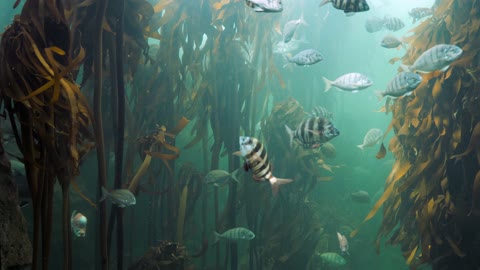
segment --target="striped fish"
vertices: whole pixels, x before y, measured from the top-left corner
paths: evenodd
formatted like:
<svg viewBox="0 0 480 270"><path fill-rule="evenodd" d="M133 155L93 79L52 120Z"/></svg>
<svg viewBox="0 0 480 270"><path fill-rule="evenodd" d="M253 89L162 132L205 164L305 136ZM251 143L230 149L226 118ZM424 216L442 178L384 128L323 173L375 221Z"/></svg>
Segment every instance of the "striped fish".
<svg viewBox="0 0 480 270"><path fill-rule="evenodd" d="M314 107L311 114L309 115L312 117L319 117L329 119L334 119L334 117L333 113L329 111L325 108L321 106L317 106L315 107Z"/></svg>
<svg viewBox="0 0 480 270"><path fill-rule="evenodd" d="M290 144L291 146L294 139L298 142L305 148L317 148L340 134L339 130L327 119L322 117L313 117L302 121L296 130L291 130L286 124L285 126L288 134L290 138Z"/></svg>
<svg viewBox="0 0 480 270"><path fill-rule="evenodd" d="M362 12L367 11L370 9L368 4L367 4L366 0L323 0L320 4L320 6L322 6L330 2L331 2L333 6L337 9L342 10L346 13L357 12Z"/></svg>
<svg viewBox="0 0 480 270"><path fill-rule="evenodd" d="M283 10L282 0L246 0L246 2L247 6L251 7L255 12L282 12Z"/></svg>
<svg viewBox="0 0 480 270"><path fill-rule="evenodd" d="M245 228L241 227L239 227L228 230L222 234L218 234L215 230L214 233L214 244L218 242L220 239L224 239L232 241L245 240L251 240L255 238L255 234L251 231Z"/></svg>
<svg viewBox="0 0 480 270"><path fill-rule="evenodd" d="M330 252L326 253L322 253L320 256L320 258L325 266L330 267L340 267L346 265L347 261L340 255L336 253Z"/></svg>
<svg viewBox="0 0 480 270"><path fill-rule="evenodd" d="M384 19L384 25L388 30L393 31L397 31L403 28L405 25L402 20L396 17L390 17Z"/></svg>
<svg viewBox="0 0 480 270"><path fill-rule="evenodd" d="M425 17L429 16L433 14L433 10L430 8L414 8L408 12L409 16L412 17L414 23L418 20L419 20Z"/></svg>
<svg viewBox="0 0 480 270"><path fill-rule="evenodd" d="M450 64L459 58L460 58L463 53L462 49L454 45L444 44L439 44L429 49L420 55L416 60L412 66L401 65L402 69L406 71L415 71L423 73L427 73L438 70L445 71L448 69Z"/></svg>
<svg viewBox="0 0 480 270"><path fill-rule="evenodd" d="M382 92L376 92L377 96L380 101L384 96L400 97L410 93L417 88L420 83L422 82L422 78L419 74L411 72L401 72L396 75L389 83L387 86L386 91Z"/></svg>
<svg viewBox="0 0 480 270"><path fill-rule="evenodd" d="M383 135L383 131L379 129L373 128L366 133L366 134L361 145L358 145L356 146L363 150L365 147L369 147L373 146L381 140Z"/></svg>
<svg viewBox="0 0 480 270"><path fill-rule="evenodd" d="M313 49L306 49L296 54L295 56L286 58L288 62L293 63L294 63L299 66L309 66L319 62L323 60L324 59L323 55L319 52Z"/></svg>
<svg viewBox="0 0 480 270"><path fill-rule="evenodd" d="M290 42L290 41L293 37L299 24L307 25L307 24L303 17L303 12L298 20L291 20L287 22L284 26L282 33L283 38L283 42L286 43Z"/></svg>
<svg viewBox="0 0 480 270"><path fill-rule="evenodd" d="M240 155L245 159L244 169L247 171L251 171L253 175L253 179L257 181L269 181L272 187L272 191L274 195L278 193L279 185L286 184L293 181L290 179L286 179L276 178L272 173L272 167L266 150L263 144L257 139L252 137L240 136L239 143L240 141Z"/></svg>
<svg viewBox="0 0 480 270"><path fill-rule="evenodd" d="M323 78L325 85L325 92L329 91L333 86L345 91L357 92L358 91L370 87L373 83L368 77L362 74L358 73L348 73L338 77L335 81L331 81L324 77Z"/></svg>

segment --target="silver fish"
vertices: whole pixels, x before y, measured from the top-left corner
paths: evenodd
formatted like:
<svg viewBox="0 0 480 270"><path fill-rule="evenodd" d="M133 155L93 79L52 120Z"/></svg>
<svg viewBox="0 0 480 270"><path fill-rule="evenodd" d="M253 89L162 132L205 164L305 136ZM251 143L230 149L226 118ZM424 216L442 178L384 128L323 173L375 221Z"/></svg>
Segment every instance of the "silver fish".
<svg viewBox="0 0 480 270"><path fill-rule="evenodd" d="M301 44L306 44L309 42L303 39L297 40L299 39L292 39L287 43L286 43L282 41L277 42L274 46L273 51L274 54L284 54L289 53L295 51L299 48Z"/></svg>
<svg viewBox="0 0 480 270"><path fill-rule="evenodd" d="M246 0L246 4L250 7L253 8L254 11L259 12L282 12L283 10L282 0Z"/></svg>
<svg viewBox="0 0 480 270"><path fill-rule="evenodd" d="M382 40L380 44L382 47L387 48L398 48L401 44L401 46L405 47L403 41L399 40L399 39L392 35L386 35Z"/></svg>
<svg viewBox="0 0 480 270"><path fill-rule="evenodd" d="M373 16L374 17L369 17L365 22L365 29L368 31L366 32L373 33L379 31L384 28L384 19L382 18L377 17Z"/></svg>
<svg viewBox="0 0 480 270"><path fill-rule="evenodd" d="M349 246L348 241L346 237L338 232L337 233L337 237L339 242L339 246L342 253L343 254L349 255L348 250L349 250Z"/></svg>
<svg viewBox="0 0 480 270"><path fill-rule="evenodd" d="M87 218L81 213L75 210L72 212L71 219L71 229L75 236L80 237L85 237L86 235L87 222Z"/></svg>
<svg viewBox="0 0 480 270"><path fill-rule="evenodd" d="M101 201L108 199L114 204L118 205L117 206L122 208L136 204L136 199L134 195L127 189L119 189L113 190L110 192L102 186L102 196L100 200Z"/></svg>
<svg viewBox="0 0 480 270"><path fill-rule="evenodd" d="M331 81L324 77L323 78L325 85L325 92L329 91L333 85L341 90L355 92L370 87L373 83L368 77L362 74L358 73L348 73L338 77L335 81Z"/></svg>
<svg viewBox="0 0 480 270"><path fill-rule="evenodd" d="M396 75L389 83L387 86L386 91L382 92L376 92L377 96L380 101L383 97L387 96L398 97L408 94L417 88L420 83L422 82L422 78L419 74L411 72L401 72Z"/></svg>
<svg viewBox="0 0 480 270"><path fill-rule="evenodd" d="M214 243L217 243L220 239L224 239L232 241L245 240L251 240L255 238L255 234L251 231L245 228L241 227L239 227L228 230L222 234L220 234L215 231L214 232Z"/></svg>
<svg viewBox="0 0 480 270"><path fill-rule="evenodd" d="M373 146L381 140L383 135L383 131L379 129L373 128L369 130L364 137L363 142L361 145L358 145L356 146L363 150L365 147L369 147Z"/></svg>
<svg viewBox="0 0 480 270"><path fill-rule="evenodd" d="M303 17L303 13L302 13L299 19L295 20L288 21L284 26L282 33L284 43L288 43L292 39L299 24L307 25L307 24Z"/></svg>
<svg viewBox="0 0 480 270"><path fill-rule="evenodd" d="M323 55L319 52L313 49L306 49L296 54L295 56L291 57L287 57L287 61L291 63L294 63L299 66L309 66L319 62L323 60L324 59Z"/></svg>
<svg viewBox="0 0 480 270"><path fill-rule="evenodd" d="M320 117L313 117L305 120L300 123L296 130L291 130L286 124L285 126L288 134L290 138L290 144L291 146L294 139L298 142L305 148L318 148L323 144L340 135L339 131L328 119Z"/></svg>
<svg viewBox="0 0 480 270"><path fill-rule="evenodd" d="M337 9L342 10L346 13L357 12L362 12L367 11L370 9L368 4L367 4L366 0L323 0L320 4L320 6L322 6L330 2L331 2L333 6Z"/></svg>
<svg viewBox="0 0 480 270"><path fill-rule="evenodd" d="M384 27L391 31L397 31L403 28L405 25L402 20L396 17L390 17L384 19Z"/></svg>
<svg viewBox="0 0 480 270"><path fill-rule="evenodd" d="M365 191L361 190L354 192L350 194L351 197L353 201L360 203L370 203L371 199L369 193Z"/></svg>
<svg viewBox="0 0 480 270"><path fill-rule="evenodd" d="M230 174L229 172L222 170L213 170L211 171L205 176L204 181L207 184L211 184L218 187L226 185L230 179L235 180L238 184L237 174L239 170L238 169L236 170Z"/></svg>
<svg viewBox="0 0 480 270"><path fill-rule="evenodd" d="M346 265L347 261L340 255L336 253L330 252L326 253L322 253L320 256L320 258L325 266L330 267L340 267Z"/></svg>
<svg viewBox="0 0 480 270"><path fill-rule="evenodd" d="M311 117L320 117L328 119L334 119L334 115L333 113L329 111L325 108L321 106L317 106L313 108L311 115Z"/></svg>
<svg viewBox="0 0 480 270"><path fill-rule="evenodd" d="M448 69L450 64L460 58L463 53L462 49L454 45L444 44L439 44L429 49L420 55L416 60L413 65L409 66L403 65L401 66L403 70L408 71L415 71L423 73L427 73L438 70L445 71Z"/></svg>
<svg viewBox="0 0 480 270"><path fill-rule="evenodd" d="M244 169L252 172L254 180L259 181L269 181L272 187L272 191L274 195L278 192L280 185L285 184L292 182L292 179L286 179L276 178L272 173L272 167L266 150L264 146L258 139L251 137L244 136L240 136L239 140L240 146L240 155L245 159Z"/></svg>

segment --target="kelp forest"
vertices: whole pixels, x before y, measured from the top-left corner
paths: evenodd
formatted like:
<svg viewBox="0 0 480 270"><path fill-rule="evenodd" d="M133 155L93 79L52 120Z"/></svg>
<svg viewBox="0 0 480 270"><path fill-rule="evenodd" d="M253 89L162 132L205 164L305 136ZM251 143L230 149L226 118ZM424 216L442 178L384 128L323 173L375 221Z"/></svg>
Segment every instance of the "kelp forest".
<svg viewBox="0 0 480 270"><path fill-rule="evenodd" d="M188 269L356 269L353 248L375 250L381 255L385 245L399 247L405 267L413 269L430 266L434 269L478 269L480 265L480 168L480 0L437 0L434 14L413 28L406 42L409 46L403 57L389 60L411 65L421 53L436 44L457 44L465 54L446 71L428 74L414 94L384 103L389 118L379 153L367 156L375 161L391 154L394 158L380 196L362 212L338 215L345 207L318 196L318 192L341 180L342 172L350 170L349 165L338 161L335 140L316 149L306 149L291 142L284 125L294 127L308 115L305 103L292 97L289 89L305 78L288 77L289 70L272 53L280 18L277 14L256 14L241 0L11 0L16 16L0 36L0 77L2 132L11 131L17 151L9 151L4 141L0 148L0 170L4 178L12 182L10 159L24 164L32 205L23 218L10 218L0 222L0 228L7 233L0 237L0 269L83 269ZM269 183L253 181L251 174L243 170L243 160L233 153L239 150L239 135L261 138L273 163L275 176L294 179L274 196ZM341 268L325 264L320 254L338 251L337 230L347 235L351 243L351 259ZM249 242L213 241L212 232L222 233L234 227L244 227L255 232L255 238ZM102 199L102 189L111 190L126 189L136 196L136 204L123 208ZM238 179L220 187L205 185L207 172L223 168ZM72 233L72 210L81 210L89 220L86 237L79 240ZM376 215L381 219L376 239L368 239L364 234ZM21 214L14 197L7 197L0 214L6 216L8 211ZM312 81L311 88L319 87Z"/></svg>

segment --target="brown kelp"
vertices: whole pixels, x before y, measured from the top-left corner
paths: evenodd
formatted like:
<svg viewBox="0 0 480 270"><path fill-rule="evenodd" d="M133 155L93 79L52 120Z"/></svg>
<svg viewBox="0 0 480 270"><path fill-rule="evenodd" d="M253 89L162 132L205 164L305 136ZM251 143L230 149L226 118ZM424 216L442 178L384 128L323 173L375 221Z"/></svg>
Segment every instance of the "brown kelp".
<svg viewBox="0 0 480 270"><path fill-rule="evenodd" d="M41 264L43 269L48 269L51 237L53 186L57 178L62 188L63 200L63 214L64 262L63 269L71 269L69 184L79 172L79 163L84 154L91 149L93 140L90 130L92 116L89 109L87 101L74 81L77 70L85 55L84 48L72 46L72 32L62 4L57 1L26 1L21 14L15 17L13 24L9 26L3 35L0 50L0 58L4 64L0 69L2 101L8 112L12 127L17 135L17 142L22 153L34 206L34 242L33 269L38 269L39 245L42 238L42 257ZM15 120L20 121L20 128L14 124Z"/></svg>
<svg viewBox="0 0 480 270"><path fill-rule="evenodd" d="M477 255L479 251L478 238L474 232L479 225L479 210L480 152L478 142L480 135L480 120L478 83L480 47L479 31L480 27L480 1L465 1L437 0L434 15L412 30L413 35L407 39L411 46L402 60L406 64L412 63L425 50L437 44L453 44L463 48L464 55L444 73L436 72L425 75L424 80L413 95L397 99L393 106L393 118L391 124L396 135L391 139L388 149L394 153L396 160L385 184L385 192L365 219L369 219L383 206L383 221L377 237L377 249L381 238L386 237L388 244L400 245L404 256L412 268L425 263L431 264L434 269L451 269L455 268L472 269L478 266L480 262Z"/></svg>

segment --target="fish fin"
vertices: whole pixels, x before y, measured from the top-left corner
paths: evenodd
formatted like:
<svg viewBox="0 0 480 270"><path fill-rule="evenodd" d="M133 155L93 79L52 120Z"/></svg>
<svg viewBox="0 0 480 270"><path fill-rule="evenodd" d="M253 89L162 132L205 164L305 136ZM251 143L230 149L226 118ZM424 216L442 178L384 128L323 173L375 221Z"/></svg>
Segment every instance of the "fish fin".
<svg viewBox="0 0 480 270"><path fill-rule="evenodd" d="M322 77L325 83L325 88L324 92L328 92L332 87L332 84L333 82L324 77Z"/></svg>
<svg viewBox="0 0 480 270"><path fill-rule="evenodd" d="M451 66L448 65L444 67L439 71L444 72L447 70L449 70L447 69Z"/></svg>
<svg viewBox="0 0 480 270"><path fill-rule="evenodd" d="M304 17L304 13L302 11L300 18L298 20L299 24L301 24L305 26L306 26L310 25L305 21Z"/></svg>
<svg viewBox="0 0 480 270"><path fill-rule="evenodd" d="M319 4L319 8L320 7L332 1L333 0L324 0Z"/></svg>
<svg viewBox="0 0 480 270"><path fill-rule="evenodd" d="M280 186L286 184L290 183L294 180L291 179L287 179L277 178L273 176L269 179L269 181L271 184L272 188L272 192L275 197L278 193Z"/></svg>
<svg viewBox="0 0 480 270"><path fill-rule="evenodd" d="M364 146L362 143L361 145L357 145L357 147L361 149L363 152L364 148Z"/></svg>
<svg viewBox="0 0 480 270"><path fill-rule="evenodd" d="M337 237L339 242L341 242L343 238L342 235L342 233L341 235L338 231L337 233Z"/></svg>
<svg viewBox="0 0 480 270"><path fill-rule="evenodd" d="M292 147L294 134L293 135L293 130L288 127L289 126L285 124L285 127L289 136L290 140L290 147Z"/></svg>
<svg viewBox="0 0 480 270"><path fill-rule="evenodd" d="M19 204L20 208L23 208L31 204L30 203L29 201L20 201Z"/></svg>
<svg viewBox="0 0 480 270"><path fill-rule="evenodd" d="M100 198L100 202L105 200L107 197L109 193L107 189L102 186L101 188L102 192L102 197Z"/></svg>
<svg viewBox="0 0 480 270"><path fill-rule="evenodd" d="M217 244L220 239L221 239L221 235L215 231L213 231L213 235L214 239L213 241L213 245Z"/></svg>
<svg viewBox="0 0 480 270"><path fill-rule="evenodd" d="M74 218L77 213L76 209L75 211L74 209L71 216L71 222L73 222Z"/></svg>
<svg viewBox="0 0 480 270"><path fill-rule="evenodd" d="M385 93L381 91L375 91L375 95L377 96L378 101L380 101L385 97Z"/></svg>
<svg viewBox="0 0 480 270"><path fill-rule="evenodd" d="M405 65L406 64L401 64L400 66L403 71L407 72L411 71L411 66Z"/></svg>
<svg viewBox="0 0 480 270"><path fill-rule="evenodd" d="M242 155L240 151L236 151L231 154L237 156L242 157Z"/></svg>
<svg viewBox="0 0 480 270"><path fill-rule="evenodd" d="M252 9L256 12L264 12L264 9L258 6L257 6Z"/></svg>

